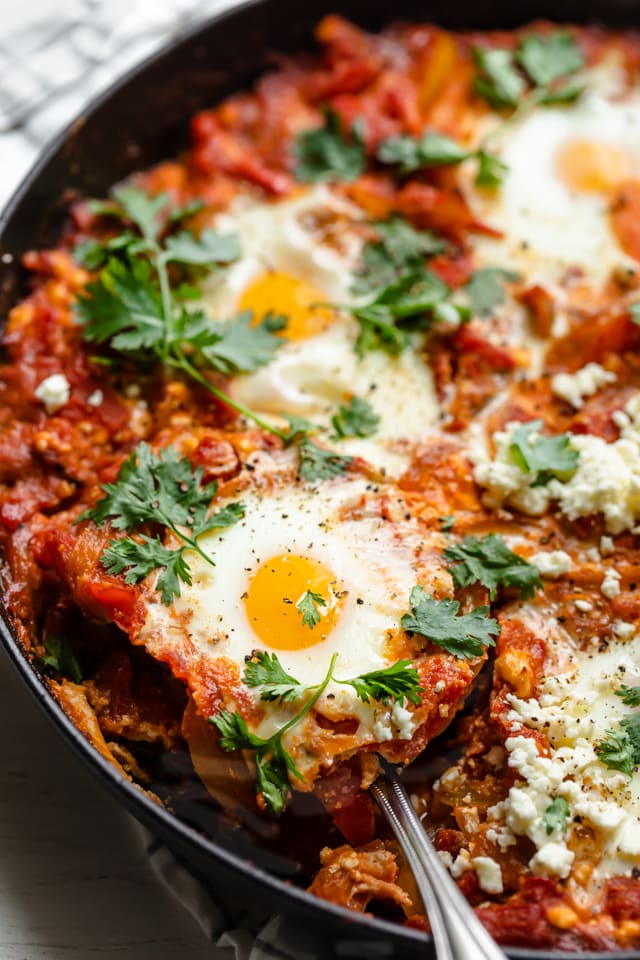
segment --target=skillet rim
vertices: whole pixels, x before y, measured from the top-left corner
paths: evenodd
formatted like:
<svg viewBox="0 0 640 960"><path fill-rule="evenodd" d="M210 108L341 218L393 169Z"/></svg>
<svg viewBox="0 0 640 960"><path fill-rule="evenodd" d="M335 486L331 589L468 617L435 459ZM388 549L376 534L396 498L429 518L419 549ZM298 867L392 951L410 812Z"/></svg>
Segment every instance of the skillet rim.
<svg viewBox="0 0 640 960"><path fill-rule="evenodd" d="M49 689L15 634L9 617L0 599L0 642L14 668L48 719L88 769L130 813L152 829L154 824L162 824L162 834L175 834L186 849L220 862L226 867L279 895L283 900L292 899L319 923L327 912L353 930L361 928L364 946L367 937L383 934L417 948L431 943L431 938L423 932L379 918L357 913L314 896L215 842L154 800L137 784L124 778L112 764L100 755L67 715ZM45 145L0 212L0 254L3 250L4 232L40 177L59 154L81 131L87 120L129 84L138 80L164 57L228 21L242 18L257 10L269 8L273 0L225 0L225 7L211 16L190 25L127 70L92 98L74 118ZM575 953L506 947L505 952L515 960L640 960L640 951L591 951ZM187 861L184 866L196 868ZM5 252L13 259L12 251Z"/></svg>

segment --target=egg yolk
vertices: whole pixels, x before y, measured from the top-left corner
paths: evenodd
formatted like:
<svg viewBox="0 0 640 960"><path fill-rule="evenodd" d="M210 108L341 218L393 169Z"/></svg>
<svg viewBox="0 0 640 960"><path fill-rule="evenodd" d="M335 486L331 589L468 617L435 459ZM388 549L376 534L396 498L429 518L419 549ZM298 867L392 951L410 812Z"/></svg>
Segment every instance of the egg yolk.
<svg viewBox="0 0 640 960"><path fill-rule="evenodd" d="M253 576L247 592L244 596L246 613L253 628L262 643L275 650L295 650L307 648L325 640L335 627L342 611L344 592L332 571L316 560L301 556L287 554L276 556L262 563ZM308 590L318 595L325 601L325 607L318 603L316 608L321 620L312 627L303 623L303 616L297 605Z"/></svg>
<svg viewBox="0 0 640 960"><path fill-rule="evenodd" d="M558 171L561 178L568 187L583 193L606 194L612 191L620 183L633 175L633 164L631 158L621 149L611 144L587 140L575 140L563 146L558 152L556 158Z"/></svg>
<svg viewBox="0 0 640 960"><path fill-rule="evenodd" d="M282 336L294 341L313 337L325 331L334 321L334 311L330 308L317 305L327 300L326 296L315 287L303 280L294 277L284 272L274 271L259 275L243 292L238 305L239 311L252 310L257 322L268 312L285 317L288 325L282 330Z"/></svg>

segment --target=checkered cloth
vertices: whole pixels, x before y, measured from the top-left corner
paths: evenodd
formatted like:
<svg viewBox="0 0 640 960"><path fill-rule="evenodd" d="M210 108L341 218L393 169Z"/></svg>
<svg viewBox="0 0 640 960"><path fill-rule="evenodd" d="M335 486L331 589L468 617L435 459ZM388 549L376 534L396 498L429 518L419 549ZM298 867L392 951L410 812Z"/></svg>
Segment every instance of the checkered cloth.
<svg viewBox="0 0 640 960"><path fill-rule="evenodd" d="M235 0L65 0L62 4L48 0L23 0L3 5L0 44L0 210L36 158L43 145L75 117L91 99L111 81L192 24L232 4ZM293 950L288 948L282 918L274 917L256 939L245 930L225 930L225 913L215 900L215 893L206 889L178 863L170 852L152 835L139 826L140 842L144 845L155 873L189 912L212 943L212 960L296 960Z"/></svg>

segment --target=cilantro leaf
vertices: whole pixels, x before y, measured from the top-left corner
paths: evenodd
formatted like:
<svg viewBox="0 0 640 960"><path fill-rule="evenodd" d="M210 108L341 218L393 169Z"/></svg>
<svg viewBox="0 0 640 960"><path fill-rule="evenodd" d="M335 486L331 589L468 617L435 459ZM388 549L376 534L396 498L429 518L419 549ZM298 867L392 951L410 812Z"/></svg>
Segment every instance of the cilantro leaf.
<svg viewBox="0 0 640 960"><path fill-rule="evenodd" d="M548 87L556 81L574 73L584 65L584 58L573 37L565 31L556 31L546 36L533 35L521 39L517 52L517 60L536 87Z"/></svg>
<svg viewBox="0 0 640 960"><path fill-rule="evenodd" d="M640 326L640 301L637 301L629 306L629 312L631 321L636 324Z"/></svg>
<svg viewBox="0 0 640 960"><path fill-rule="evenodd" d="M156 240L162 229L160 213L166 209L170 200L168 194L164 193L152 195L131 185L127 185L113 189L114 204L103 206L100 212L129 220L138 228L142 236L150 240Z"/></svg>
<svg viewBox="0 0 640 960"><path fill-rule="evenodd" d="M224 323L213 322L204 315L196 319L199 329L192 325L187 327L188 340L195 345L211 367L227 376L239 373L252 372L269 363L282 345L282 339L275 335L286 327L286 319L267 313L260 322L254 323L252 311L244 311L235 318Z"/></svg>
<svg viewBox="0 0 640 960"><path fill-rule="evenodd" d="M68 638L51 634L46 638L44 645L47 655L42 658L44 663L58 671L64 677L76 684L82 683L83 677L83 670Z"/></svg>
<svg viewBox="0 0 640 960"><path fill-rule="evenodd" d="M338 454L334 451L322 448L313 442L306 434L299 441L300 461L298 471L300 477L306 481L311 482L324 479L330 479L344 474L349 466L353 461L353 457Z"/></svg>
<svg viewBox="0 0 640 960"><path fill-rule="evenodd" d="M321 615L318 608L327 606L326 600L319 593L315 593L308 589L296 603L296 607L302 616L302 624L312 629L321 621Z"/></svg>
<svg viewBox="0 0 640 960"><path fill-rule="evenodd" d="M246 723L241 714L223 710L215 716L210 718L209 722L217 728L220 734L220 745L224 750L229 752L239 749L256 749L264 746L266 741L250 732Z"/></svg>
<svg viewBox="0 0 640 960"><path fill-rule="evenodd" d="M525 82L515 66L513 55L511 51L500 48L484 48L474 47L473 55L480 72L475 81L475 90L495 108L515 107L525 92Z"/></svg>
<svg viewBox="0 0 640 960"><path fill-rule="evenodd" d="M472 311L475 315L483 317L490 316L496 307L502 304L505 298L503 281L514 282L519 279L518 273L501 268L485 268L477 271L473 274L464 289L469 299Z"/></svg>
<svg viewBox="0 0 640 960"><path fill-rule="evenodd" d="M619 727L608 730L603 740L596 746L596 752L601 760L608 768L617 770L629 776L633 774L634 769L640 762L640 713L624 717L620 722Z"/></svg>
<svg viewBox="0 0 640 960"><path fill-rule="evenodd" d="M241 252L237 236L219 234L212 230L206 229L197 237L190 231L184 231L168 237L165 242L165 251L164 258L167 263L171 262L197 266L207 266L214 263L221 264L227 264L237 259Z"/></svg>
<svg viewBox="0 0 640 960"><path fill-rule="evenodd" d="M324 111L324 125L316 129L304 131L298 135L294 148L295 160L294 175L298 181L315 183L325 180L352 181L356 179L365 171L366 156L363 138L363 122L356 119L349 135L344 132L342 118L328 106Z"/></svg>
<svg viewBox="0 0 640 960"><path fill-rule="evenodd" d="M367 293L376 288L384 287L397 280L402 273L422 268L426 257L434 256L446 249L446 242L431 231L419 231L400 216L395 215L390 220L373 224L379 239L366 244L363 250L362 261L355 273L352 288L353 293Z"/></svg>
<svg viewBox="0 0 640 960"><path fill-rule="evenodd" d="M456 519L455 515L450 515L444 516L438 518L441 525L441 530L444 532L450 532L455 524Z"/></svg>
<svg viewBox="0 0 640 960"><path fill-rule="evenodd" d="M616 691L616 695L621 698L624 704L631 707L640 706L640 685L634 686L630 686L623 684L620 689Z"/></svg>
<svg viewBox="0 0 640 960"><path fill-rule="evenodd" d="M376 433L380 420L379 416L375 411L370 403L364 399L354 396L347 405L340 406L337 414L332 417L331 422L335 432L335 438L358 437L369 437Z"/></svg>
<svg viewBox="0 0 640 960"><path fill-rule="evenodd" d="M393 355L400 353L409 343L408 330L428 330L435 319L451 319L450 312L454 317L465 319L469 312L452 304L447 300L450 291L446 284L434 273L425 269L415 269L402 274L398 279L375 292L369 303L349 308L361 327L355 346L358 356L363 356L368 350L381 349Z"/></svg>
<svg viewBox="0 0 640 960"><path fill-rule="evenodd" d="M538 433L544 424L540 419L520 425L512 431L509 451L513 460L523 471L533 475L531 486L545 485L554 477L562 481L570 479L577 467L579 453L570 446L570 436L564 434L549 437Z"/></svg>
<svg viewBox="0 0 640 960"><path fill-rule="evenodd" d="M363 702L368 703L372 700L380 702L387 706L390 700L402 704L406 699L416 706L422 703L420 695L425 690L420 684L420 677L410 660L399 660L389 668L372 671L352 679L338 682L353 687L359 697Z"/></svg>
<svg viewBox="0 0 640 960"><path fill-rule="evenodd" d="M180 596L180 581L191 584L192 580L190 570L182 551L165 547L159 539L141 535L138 541L130 538L113 539L101 557L101 565L111 574L120 574L125 572L125 584L136 584L158 568L163 571L158 580L157 587L161 593L163 603L168 606L176 596Z"/></svg>
<svg viewBox="0 0 640 960"><path fill-rule="evenodd" d="M274 701L289 702L300 697L306 688L292 676L285 671L275 653L271 654L256 650L247 662L242 681L251 687L260 687L260 699L266 701Z"/></svg>
<svg viewBox="0 0 640 960"><path fill-rule="evenodd" d="M495 638L500 632L500 627L496 620L488 617L489 608L485 606L479 607L467 614L459 615L460 602L447 598L437 602L421 587L416 585L411 592L410 601L412 612L402 616L401 625L403 630L422 636L441 647L447 652L457 657L470 659L483 654L485 646L495 646Z"/></svg>
<svg viewBox="0 0 640 960"><path fill-rule="evenodd" d="M394 136L383 140L377 148L377 158L383 163L397 165L401 174L405 175L426 167L457 165L470 156L469 152L453 139L443 134L436 132L427 132L419 141L409 136Z"/></svg>
<svg viewBox="0 0 640 960"><path fill-rule="evenodd" d="M556 797L543 813L542 821L548 835L552 834L556 830L565 831L567 827L567 821L570 816L570 809L566 800L561 797Z"/></svg>
<svg viewBox="0 0 640 960"><path fill-rule="evenodd" d="M444 557L450 564L449 569L457 587L466 587L478 582L489 589L491 599L495 599L499 587L513 586L519 589L522 598L527 599L533 596L536 588L543 588L537 568L509 549L500 535L490 534L482 538L466 535L461 543L446 548L443 552Z"/></svg>
<svg viewBox="0 0 640 960"><path fill-rule="evenodd" d="M159 539L141 535L138 539L124 538L111 541L101 558L102 565L112 573L126 572L125 583L137 583L156 569L163 570L155 584L167 606L180 592L180 581L191 584L190 569L182 554L192 548L213 566L213 560L198 547L197 538L207 532L233 525L244 515L244 506L240 503L227 504L219 512L209 515L210 504L218 489L215 482L202 486L203 473L201 468L195 468L171 446L155 453L147 443L141 443L122 464L114 483L104 484L102 488L105 496L90 509L81 514L76 522L91 519L99 526L108 520L115 529L131 532L146 524L158 524L171 530L182 543L177 549L165 547Z"/></svg>
<svg viewBox="0 0 640 960"><path fill-rule="evenodd" d="M398 136L387 138L380 143L377 152L377 157L380 162L398 166L400 175L405 176L418 170L434 167L458 165L466 160L474 158L478 160L479 164L475 182L482 186L494 186L500 183L507 167L485 149L475 150L467 150L456 141L446 135L435 132L428 132L419 141L409 136Z"/></svg>
<svg viewBox="0 0 640 960"><path fill-rule="evenodd" d="M274 749L273 756L269 759L263 759L259 752L256 756L256 782L267 808L276 816L280 815L284 809L290 794L291 790L288 772L289 768L288 760L292 760L288 753L279 742L279 749Z"/></svg>

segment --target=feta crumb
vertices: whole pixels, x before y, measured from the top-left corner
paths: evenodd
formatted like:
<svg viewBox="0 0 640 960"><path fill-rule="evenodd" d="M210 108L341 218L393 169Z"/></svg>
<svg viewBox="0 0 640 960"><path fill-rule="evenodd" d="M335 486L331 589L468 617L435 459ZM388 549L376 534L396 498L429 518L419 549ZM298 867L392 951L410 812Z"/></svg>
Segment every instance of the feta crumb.
<svg viewBox="0 0 640 960"><path fill-rule="evenodd" d="M397 738L405 740L410 740L415 732L416 726L412 712L396 702L392 708L391 719L397 729Z"/></svg>
<svg viewBox="0 0 640 960"><path fill-rule="evenodd" d="M630 639L635 634L636 630L634 623L628 623L620 620L613 623L613 631L616 636L622 639Z"/></svg>
<svg viewBox="0 0 640 960"><path fill-rule="evenodd" d="M87 398L87 403L89 406L96 407L100 406L102 404L104 397L102 390L96 388Z"/></svg>
<svg viewBox="0 0 640 960"><path fill-rule="evenodd" d="M570 571L573 564L572 559L569 554L562 550L544 551L535 554L529 558L530 562L536 566L541 576L547 577L552 579Z"/></svg>
<svg viewBox="0 0 640 960"><path fill-rule="evenodd" d="M565 879L569 874L575 855L563 842L550 841L543 845L529 862L529 866L534 875L551 875Z"/></svg>
<svg viewBox="0 0 640 960"><path fill-rule="evenodd" d="M489 857L482 856L473 858L472 864L478 878L480 888L485 892L491 894L499 894L503 892L503 884L501 868L497 862Z"/></svg>
<svg viewBox="0 0 640 960"><path fill-rule="evenodd" d="M445 688L445 683L442 679L435 684L434 688L434 692L437 694L441 693Z"/></svg>
<svg viewBox="0 0 640 960"><path fill-rule="evenodd" d="M602 556L611 555L615 550L615 545L613 540L611 537L603 535L600 540L600 552Z"/></svg>
<svg viewBox="0 0 640 960"><path fill-rule="evenodd" d="M57 373L48 377L40 383L35 392L35 397L43 403L48 414L55 413L69 402L71 391L70 385L66 377L62 374Z"/></svg>
<svg viewBox="0 0 640 960"><path fill-rule="evenodd" d="M593 604L587 600L581 599L577 599L575 602L575 606L580 612L587 613L591 612L593 609Z"/></svg>
<svg viewBox="0 0 640 960"><path fill-rule="evenodd" d="M607 569L603 580L600 586L600 590L605 597L609 599L615 599L620 593L620 583L621 577L620 573L613 568Z"/></svg>
<svg viewBox="0 0 640 960"><path fill-rule="evenodd" d="M589 547L585 552L585 556L588 561L595 563L599 563L601 559L601 555L599 550L595 547Z"/></svg>
<svg viewBox="0 0 640 960"><path fill-rule="evenodd" d="M597 363L591 362L573 374L561 373L554 376L551 381L552 392L557 396L568 401L576 409L581 409L583 402L583 398L594 395L600 387L606 384L615 382L617 378L615 374L607 370Z"/></svg>

